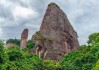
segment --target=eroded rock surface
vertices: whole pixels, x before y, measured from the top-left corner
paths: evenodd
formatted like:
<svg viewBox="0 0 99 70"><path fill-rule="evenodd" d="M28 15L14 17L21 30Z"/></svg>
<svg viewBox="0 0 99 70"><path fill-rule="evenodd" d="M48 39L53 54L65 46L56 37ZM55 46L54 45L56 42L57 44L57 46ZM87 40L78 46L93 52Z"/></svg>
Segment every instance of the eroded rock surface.
<svg viewBox="0 0 99 70"><path fill-rule="evenodd" d="M20 48L26 48L26 45L28 37L28 29L24 29L21 35L21 37Z"/></svg>
<svg viewBox="0 0 99 70"><path fill-rule="evenodd" d="M50 3L52 4L49 4L45 14L43 20L41 24L40 31L41 35L43 36L43 43L42 47L45 48L47 48L47 53L45 59L59 60L62 56L65 56L63 55L71 51L75 50L79 48L79 43L77 37L78 37L76 32L73 28L64 12L54 3ZM40 40L37 41L35 37L32 38L32 39L40 43L42 44L41 42L42 42L42 40L38 39Z"/></svg>

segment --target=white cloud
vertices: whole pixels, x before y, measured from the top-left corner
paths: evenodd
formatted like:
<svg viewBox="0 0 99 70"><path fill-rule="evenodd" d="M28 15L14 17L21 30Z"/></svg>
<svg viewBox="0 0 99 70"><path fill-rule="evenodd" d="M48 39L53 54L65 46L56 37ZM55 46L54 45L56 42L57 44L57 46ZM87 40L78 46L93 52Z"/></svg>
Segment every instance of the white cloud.
<svg viewBox="0 0 99 70"><path fill-rule="evenodd" d="M27 18L31 16L33 16L35 19L38 15L38 12L29 8L22 7L20 6L16 6L13 12L14 16L22 17L23 18Z"/></svg>

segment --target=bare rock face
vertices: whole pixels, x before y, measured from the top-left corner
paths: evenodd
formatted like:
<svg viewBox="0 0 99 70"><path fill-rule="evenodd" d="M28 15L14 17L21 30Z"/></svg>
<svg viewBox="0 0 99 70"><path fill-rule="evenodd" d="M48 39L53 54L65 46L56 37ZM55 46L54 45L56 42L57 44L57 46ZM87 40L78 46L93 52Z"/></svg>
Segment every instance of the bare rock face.
<svg viewBox="0 0 99 70"><path fill-rule="evenodd" d="M20 48L26 48L26 45L28 37L28 29L24 29L21 35L21 37Z"/></svg>
<svg viewBox="0 0 99 70"><path fill-rule="evenodd" d="M50 3L52 4L49 4L45 14L40 28L40 32L43 37L43 45L42 47L47 49L47 51L45 59L59 60L62 56L65 56L63 55L71 51L75 50L79 48L79 44L77 38L78 37L77 34L68 20L67 16L65 14L55 3ZM31 38L34 39L34 38L35 37Z"/></svg>

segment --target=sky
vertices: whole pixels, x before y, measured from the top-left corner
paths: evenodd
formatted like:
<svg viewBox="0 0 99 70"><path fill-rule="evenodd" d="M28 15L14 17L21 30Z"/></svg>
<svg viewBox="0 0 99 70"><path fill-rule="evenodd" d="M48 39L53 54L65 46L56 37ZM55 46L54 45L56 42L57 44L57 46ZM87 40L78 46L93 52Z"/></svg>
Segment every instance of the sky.
<svg viewBox="0 0 99 70"><path fill-rule="evenodd" d="M88 39L88 37L89 35L95 32L99 32L99 4L98 0L0 0L0 39L2 39L6 40L10 38L20 38L21 36L21 32L22 34L23 29L28 28L29 30L29 39L31 39L32 35L37 31L38 31L42 22L43 17L46 10L48 4L52 2L56 3L65 13L67 16L71 24L76 31L78 35L79 38L78 38L80 45L82 45L86 43Z"/></svg>

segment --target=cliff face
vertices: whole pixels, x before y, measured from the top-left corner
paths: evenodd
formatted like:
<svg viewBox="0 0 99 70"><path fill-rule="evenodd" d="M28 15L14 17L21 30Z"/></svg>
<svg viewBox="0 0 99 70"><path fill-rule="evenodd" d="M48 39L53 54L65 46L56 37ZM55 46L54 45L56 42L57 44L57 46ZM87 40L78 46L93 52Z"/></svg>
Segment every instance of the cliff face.
<svg viewBox="0 0 99 70"><path fill-rule="evenodd" d="M65 56L63 55L71 51L75 50L79 48L79 44L77 38L78 37L77 34L68 20L66 15L65 14L55 3L50 3L52 4L49 4L45 14L40 28L40 32L42 36L47 40L45 41L44 39L43 47L46 47L48 52L47 53L45 59L59 60L62 56Z"/></svg>

